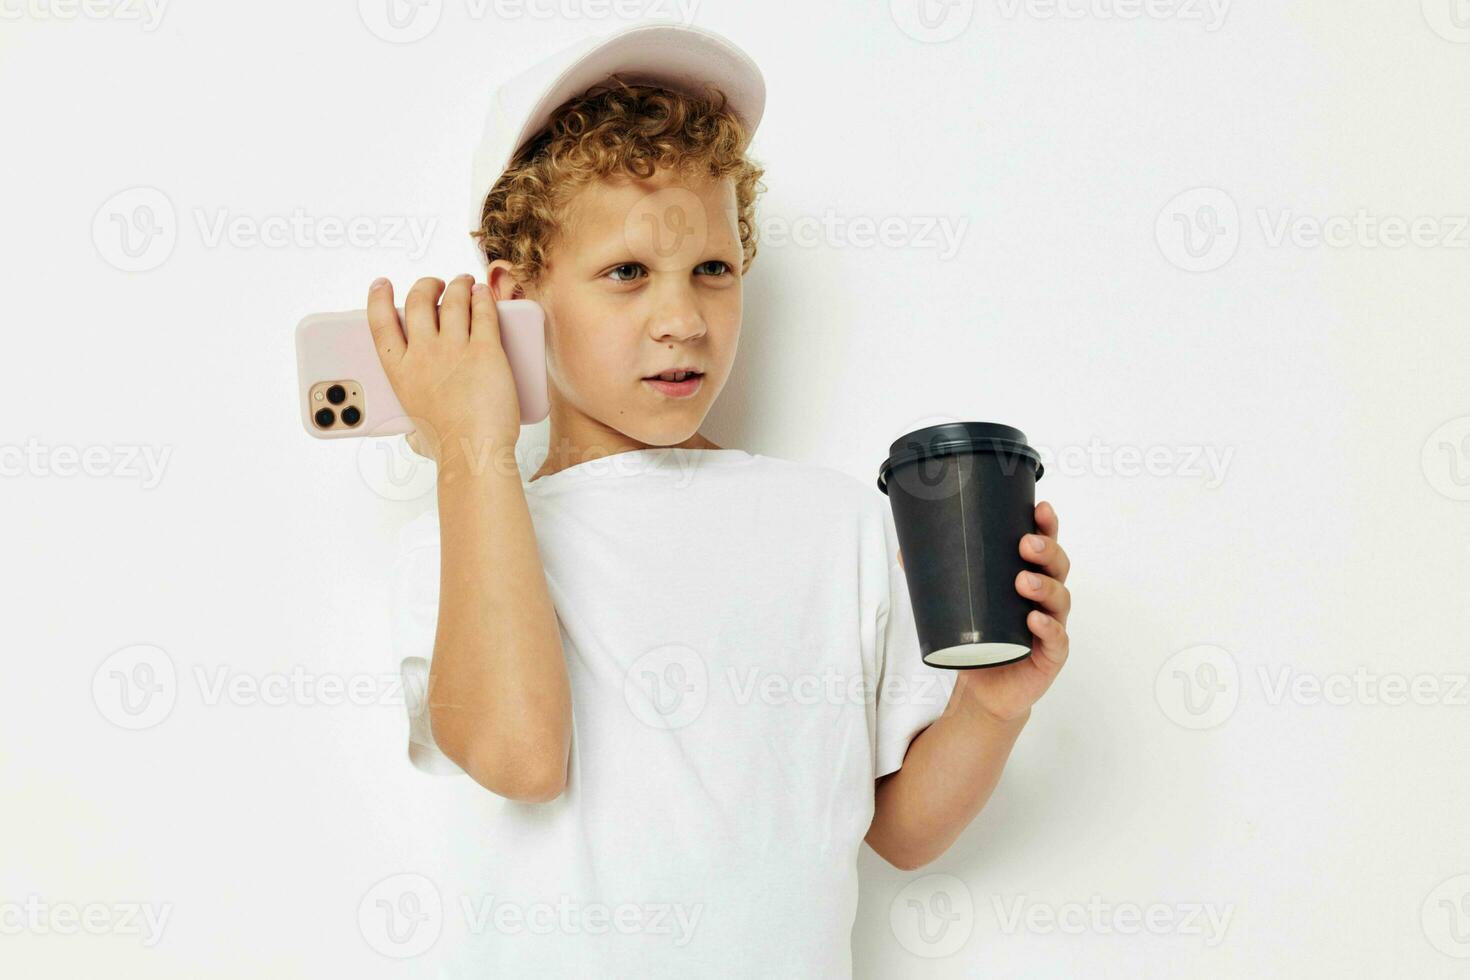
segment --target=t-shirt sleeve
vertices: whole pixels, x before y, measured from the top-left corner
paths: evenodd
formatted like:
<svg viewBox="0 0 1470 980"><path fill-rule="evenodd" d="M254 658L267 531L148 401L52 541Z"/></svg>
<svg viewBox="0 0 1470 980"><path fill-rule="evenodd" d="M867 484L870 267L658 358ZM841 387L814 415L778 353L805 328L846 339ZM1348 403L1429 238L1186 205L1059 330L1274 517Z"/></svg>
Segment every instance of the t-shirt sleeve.
<svg viewBox="0 0 1470 980"><path fill-rule="evenodd" d="M429 673L437 627L440 549L436 516L431 512L405 526L400 534L398 552L392 575L391 600L392 644L398 658L408 719L408 758L416 768L429 773L454 774L463 771L439 749L432 736L429 719Z"/></svg>
<svg viewBox="0 0 1470 980"><path fill-rule="evenodd" d="M922 661L915 622L904 570L898 561L899 546L891 515L885 498L882 502L887 572L885 596L880 594L877 624L877 658L875 778L900 769L912 739L942 714L948 704L956 679L956 671L928 666Z"/></svg>

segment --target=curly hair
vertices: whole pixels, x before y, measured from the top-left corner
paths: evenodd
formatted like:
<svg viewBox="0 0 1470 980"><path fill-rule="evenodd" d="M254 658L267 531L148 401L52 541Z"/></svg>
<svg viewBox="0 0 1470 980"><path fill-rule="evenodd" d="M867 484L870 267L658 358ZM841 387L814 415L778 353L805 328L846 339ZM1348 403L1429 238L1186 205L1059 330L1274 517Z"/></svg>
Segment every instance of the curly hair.
<svg viewBox="0 0 1470 980"><path fill-rule="evenodd" d="M657 169L671 168L681 175L734 180L743 273L749 269L758 248L753 205L758 194L766 189L759 181L765 171L741 151L749 134L738 117L727 106L725 94L711 86L705 98L694 97L652 85L630 84L616 76L562 104L545 127L515 158L490 191L483 205L480 229L472 234L488 262L508 260L518 281L532 285L540 283L566 207L579 189L595 180L612 176L651 177Z"/></svg>

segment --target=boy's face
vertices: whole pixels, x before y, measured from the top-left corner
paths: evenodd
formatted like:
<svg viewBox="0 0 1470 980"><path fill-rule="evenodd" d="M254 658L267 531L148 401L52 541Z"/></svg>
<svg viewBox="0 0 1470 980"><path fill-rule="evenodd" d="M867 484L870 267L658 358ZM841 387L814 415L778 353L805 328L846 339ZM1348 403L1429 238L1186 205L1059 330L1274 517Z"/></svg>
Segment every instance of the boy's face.
<svg viewBox="0 0 1470 980"><path fill-rule="evenodd" d="M626 177L595 182L581 189L569 204L540 284L523 292L543 306L547 319L547 362L553 429L576 447L635 448L626 441L655 446L677 445L693 437L727 380L736 354L742 317L741 249L733 181L701 177L683 178L663 169L647 180ZM644 379L681 366L704 373L691 394L677 398Z"/></svg>

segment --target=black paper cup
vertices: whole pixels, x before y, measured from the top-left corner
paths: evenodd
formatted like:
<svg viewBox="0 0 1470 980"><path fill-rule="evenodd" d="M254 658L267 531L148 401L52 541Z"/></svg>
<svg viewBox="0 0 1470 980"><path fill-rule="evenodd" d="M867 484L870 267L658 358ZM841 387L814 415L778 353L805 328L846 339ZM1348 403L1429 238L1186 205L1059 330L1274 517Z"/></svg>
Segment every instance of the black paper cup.
<svg viewBox="0 0 1470 980"><path fill-rule="evenodd" d="M1020 539L1034 531L1035 484L1044 471L1039 456L1019 429L997 423L955 422L921 428L891 443L889 456L880 467L877 487L889 496L923 660L929 666L962 669L997 666L1018 661L1030 654L1033 636L1026 622L1028 612L1038 606L1017 591L1016 578L1021 569L1041 570L1019 556Z"/></svg>

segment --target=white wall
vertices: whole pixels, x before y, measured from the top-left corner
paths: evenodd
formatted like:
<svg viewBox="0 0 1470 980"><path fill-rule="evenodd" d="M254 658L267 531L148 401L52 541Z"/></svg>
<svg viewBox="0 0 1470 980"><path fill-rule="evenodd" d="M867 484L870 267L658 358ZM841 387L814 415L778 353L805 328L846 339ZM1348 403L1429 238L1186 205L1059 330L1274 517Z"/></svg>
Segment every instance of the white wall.
<svg viewBox="0 0 1470 980"><path fill-rule="evenodd" d="M771 101L754 150L770 170L739 365L708 430L720 444L838 467L870 480L891 438L934 416L1007 421L1052 455L1038 495L1057 505L1073 572L1072 662L1034 714L991 805L945 856L914 874L897 873L868 851L855 945L859 977L1456 977L1470 968L1470 864L1465 552L1470 543L1470 184L1470 26L1465 2L1230 4L1224 0L953 0L928 42L908 0L845 5L706 1L694 19L746 45L766 71ZM377 455L307 439L294 415L292 325L307 311L358 307L367 281L476 271L463 222L469 148L490 82L562 42L623 23L606 17L477 16L469 0L427 0L420 41L381 39L384 4L170 3L161 9L97 0L96 16L35 0L4 0L0 5L0 265L4 278L3 426L4 684L0 686L0 899L12 912L34 895L53 930L87 904L168 911L160 942L117 920L95 937L22 928L0 938L6 976L414 976L413 964L381 957L358 931L357 906L376 881L413 866L435 785L401 759L405 723L397 705L333 706L295 693L281 706L210 690L217 680L393 675L385 607L394 533L433 497L394 501L375 491ZM368 247L335 247L317 236L283 248L213 238L218 218L256 227L297 210L312 221L397 218L434 225L420 255L389 236ZM135 644L163 651L156 724L127 731L110 674ZM168 230L140 271L124 271L117 217ZM847 223L892 218L898 244L861 244ZM104 476L58 476L69 448L93 451ZM160 480L123 465L130 451L167 452ZM808 245L775 242L780 219L818 230ZM1392 247L1393 221L1419 220L1420 243ZM1152 454L1153 473L1120 474L1133 453ZM1303 236L1321 226L1348 234L1330 246ZM960 230L951 255L928 227Z"/></svg>

